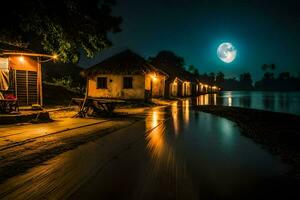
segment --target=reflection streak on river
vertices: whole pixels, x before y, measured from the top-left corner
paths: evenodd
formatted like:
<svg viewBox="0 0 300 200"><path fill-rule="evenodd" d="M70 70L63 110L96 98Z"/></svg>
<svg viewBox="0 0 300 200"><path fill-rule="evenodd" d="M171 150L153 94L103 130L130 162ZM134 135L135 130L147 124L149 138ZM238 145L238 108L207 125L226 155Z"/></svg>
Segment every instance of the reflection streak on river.
<svg viewBox="0 0 300 200"><path fill-rule="evenodd" d="M218 94L209 94L201 95L196 98L196 105L215 105L234 106L241 107L258 109L267 110L278 112L283 112L295 114L300 115L300 92L271 92L249 91L225 91Z"/></svg>
<svg viewBox="0 0 300 200"><path fill-rule="evenodd" d="M149 114L146 120L146 127L156 128L146 133L147 149L152 161L153 168L152 177L156 177L169 180L167 185L172 188L171 191L190 191L190 194L193 198L201 196L206 197L207 193L213 192L218 197L227 197L235 193L233 196L243 196L243 192L250 190L255 194L259 189L267 180L281 175L289 169L278 160L247 138L240 135L238 130L233 123L227 120L204 113L195 112L190 110L191 99L183 100L179 105L174 103L170 109L154 109ZM200 102L216 104L217 95L205 95L195 100L197 104ZM158 185L156 189L161 192L160 186L166 190L166 185ZM181 188L178 188L178 184L181 184ZM187 184L189 188L183 186ZM170 115L166 114L171 111Z"/></svg>
<svg viewBox="0 0 300 200"><path fill-rule="evenodd" d="M59 199L66 194L73 193L70 199L149 199L213 199L225 197L244 197L250 194L257 194L262 186L269 186L272 180L280 177L288 171L288 167L280 162L278 158L272 156L266 151L249 139L242 136L234 123L228 120L208 114L191 110L190 106L195 100L186 100L176 103L169 108L161 107L154 108L147 112L145 121L140 121L129 127L108 135L94 142L88 143L58 156L45 164L34 168L20 177L13 178L1 186L2 192L6 189L3 195L14 197L26 197L34 199L46 196L53 199ZM194 102L215 103L217 97L213 95L205 95ZM74 193L77 186L82 186Z"/></svg>

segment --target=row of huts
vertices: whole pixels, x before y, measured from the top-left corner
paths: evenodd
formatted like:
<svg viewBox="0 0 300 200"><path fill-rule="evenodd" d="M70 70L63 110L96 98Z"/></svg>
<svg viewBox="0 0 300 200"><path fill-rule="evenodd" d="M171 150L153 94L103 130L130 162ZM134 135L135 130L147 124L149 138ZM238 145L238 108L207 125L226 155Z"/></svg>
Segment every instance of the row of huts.
<svg viewBox="0 0 300 200"><path fill-rule="evenodd" d="M184 69L174 68L174 66L170 66L155 64L152 65L141 56L130 50L125 50L85 70L84 74L87 78L87 92L89 97L111 98L120 99L147 99L152 97L159 98L186 97L191 96L195 96L206 93L214 93L220 91L219 87L209 84Z"/></svg>
<svg viewBox="0 0 300 200"><path fill-rule="evenodd" d="M185 97L207 93L218 92L220 88L208 84L197 78L192 74L182 69L176 69L171 66L152 65L142 57L130 50L125 50L83 71L83 73L87 79L87 93L89 97L109 98L120 99L148 99L154 97L163 97L167 98L176 97ZM1 52L0 59L0 99L17 98L19 106L30 106L34 104L43 105L42 80L42 66L39 57L25 56L31 52L23 51L10 50ZM22 51L24 55L20 54Z"/></svg>

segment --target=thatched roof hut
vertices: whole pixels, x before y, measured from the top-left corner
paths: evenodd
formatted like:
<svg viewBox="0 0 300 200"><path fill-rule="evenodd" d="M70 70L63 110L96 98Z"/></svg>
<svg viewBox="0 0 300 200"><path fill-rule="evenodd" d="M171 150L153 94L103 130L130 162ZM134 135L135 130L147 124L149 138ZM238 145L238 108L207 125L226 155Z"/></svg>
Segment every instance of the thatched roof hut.
<svg viewBox="0 0 300 200"><path fill-rule="evenodd" d="M149 63L142 57L132 51L128 49L115 55L89 68L85 70L83 74L86 76L93 76L99 74L112 74L127 75L131 75L144 74L154 72L164 75L168 75L162 71L163 70L158 69Z"/></svg>

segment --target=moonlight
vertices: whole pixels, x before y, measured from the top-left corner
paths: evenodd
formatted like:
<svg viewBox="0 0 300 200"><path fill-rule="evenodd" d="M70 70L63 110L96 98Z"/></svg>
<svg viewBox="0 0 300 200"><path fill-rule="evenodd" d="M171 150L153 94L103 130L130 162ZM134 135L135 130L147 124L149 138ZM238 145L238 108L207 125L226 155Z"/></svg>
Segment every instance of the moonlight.
<svg viewBox="0 0 300 200"><path fill-rule="evenodd" d="M230 43L223 43L220 45L219 46L217 50L217 55L219 58L221 60L226 63L230 63L234 61L236 57L237 53L237 51L235 47Z"/></svg>

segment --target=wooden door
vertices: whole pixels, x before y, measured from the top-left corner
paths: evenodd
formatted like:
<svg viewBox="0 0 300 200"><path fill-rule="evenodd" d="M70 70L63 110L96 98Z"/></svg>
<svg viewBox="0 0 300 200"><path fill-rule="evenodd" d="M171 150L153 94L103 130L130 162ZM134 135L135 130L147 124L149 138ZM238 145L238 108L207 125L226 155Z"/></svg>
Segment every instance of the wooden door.
<svg viewBox="0 0 300 200"><path fill-rule="evenodd" d="M39 99L38 86L37 82L38 82L37 76L37 72L31 71L20 70L16 70L16 86L15 84L16 90L16 95L20 106L26 106L39 103Z"/></svg>

